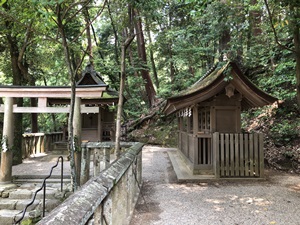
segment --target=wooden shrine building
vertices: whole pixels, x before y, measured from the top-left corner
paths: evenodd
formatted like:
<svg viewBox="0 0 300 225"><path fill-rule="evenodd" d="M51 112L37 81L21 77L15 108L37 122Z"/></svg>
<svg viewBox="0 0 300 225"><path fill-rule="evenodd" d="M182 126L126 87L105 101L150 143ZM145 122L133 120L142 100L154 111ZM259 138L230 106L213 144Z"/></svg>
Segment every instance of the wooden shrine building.
<svg viewBox="0 0 300 225"><path fill-rule="evenodd" d="M235 63L229 62L223 68L212 70L190 88L173 97L169 98L164 109L164 113L168 115L176 113L178 118L178 149L193 174L208 175L212 175L218 178L230 178L251 177L258 178L263 177L264 166L263 135L256 133L241 133L241 111L255 107L260 107L274 103L277 99L271 96L259 89L245 77L241 71Z"/></svg>
<svg viewBox="0 0 300 225"><path fill-rule="evenodd" d="M70 109L71 87L61 86L0 86L0 97L4 97L4 105L0 105L0 113L4 113L2 149L1 158L0 183L11 181L12 151L8 150L13 146L13 123L14 113L69 113ZM84 69L82 79L76 85L75 105L74 114L81 114L81 120L73 121L74 135L81 136L81 140L94 141L102 141L114 139L115 121L115 113L110 110L110 106L118 104L118 93L110 89L108 85L104 82L99 73L98 74L90 64ZM21 107L14 104L15 98L36 98L38 103L36 107Z"/></svg>

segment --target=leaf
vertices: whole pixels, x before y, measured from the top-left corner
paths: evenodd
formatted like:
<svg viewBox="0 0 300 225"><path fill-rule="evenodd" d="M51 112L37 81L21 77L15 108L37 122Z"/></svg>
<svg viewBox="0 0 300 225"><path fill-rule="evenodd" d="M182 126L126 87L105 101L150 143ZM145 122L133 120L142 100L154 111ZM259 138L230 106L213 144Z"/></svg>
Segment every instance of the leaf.
<svg viewBox="0 0 300 225"><path fill-rule="evenodd" d="M6 0L1 0L0 5L1 6L8 1Z"/></svg>

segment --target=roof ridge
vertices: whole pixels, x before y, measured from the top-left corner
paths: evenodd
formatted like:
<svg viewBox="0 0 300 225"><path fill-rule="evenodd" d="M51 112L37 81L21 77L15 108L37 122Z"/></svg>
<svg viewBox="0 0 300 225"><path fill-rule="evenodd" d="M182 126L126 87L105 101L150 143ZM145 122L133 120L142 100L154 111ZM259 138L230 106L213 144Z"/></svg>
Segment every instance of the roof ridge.
<svg viewBox="0 0 300 225"><path fill-rule="evenodd" d="M214 67L212 67L198 80L192 85L192 87L196 85L203 80L213 72L217 67L219 63L219 62L216 63L212 66Z"/></svg>

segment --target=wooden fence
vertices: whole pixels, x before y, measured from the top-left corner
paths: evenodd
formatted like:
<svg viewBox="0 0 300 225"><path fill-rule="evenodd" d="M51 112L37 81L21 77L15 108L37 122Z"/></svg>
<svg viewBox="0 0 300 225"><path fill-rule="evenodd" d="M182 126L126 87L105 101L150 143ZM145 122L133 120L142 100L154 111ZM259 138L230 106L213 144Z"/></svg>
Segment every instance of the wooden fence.
<svg viewBox="0 0 300 225"><path fill-rule="evenodd" d="M264 165L263 138L263 134L253 133L225 134L217 132L213 134L213 145L214 153L215 169L215 173L216 177L224 178L231 177L229 178L240 177L263 177Z"/></svg>
<svg viewBox="0 0 300 225"><path fill-rule="evenodd" d="M23 145L22 143L23 148L22 150L23 154L23 158L26 158L33 154L37 154L42 153L49 151L51 151L53 143L57 142L62 141L63 137L63 132L55 132L53 133L47 133L49 134L43 133L27 133L23 134L23 141L22 139Z"/></svg>
<svg viewBox="0 0 300 225"><path fill-rule="evenodd" d="M185 132L179 131L179 138L178 142L179 148L185 157L187 163L191 170L196 174L215 174L216 178L245 178L250 177L259 178L263 177L264 167L263 134L253 133L225 133L203 134L195 135Z"/></svg>

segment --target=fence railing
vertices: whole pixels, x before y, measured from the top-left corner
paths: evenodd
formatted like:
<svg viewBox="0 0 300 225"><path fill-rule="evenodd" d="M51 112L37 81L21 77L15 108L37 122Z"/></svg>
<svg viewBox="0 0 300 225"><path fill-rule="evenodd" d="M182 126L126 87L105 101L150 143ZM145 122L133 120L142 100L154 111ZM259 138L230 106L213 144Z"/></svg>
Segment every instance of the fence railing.
<svg viewBox="0 0 300 225"><path fill-rule="evenodd" d="M142 143L129 143L130 147L124 151L119 159L115 160L111 165L96 176L88 180L81 188L68 198L59 206L53 210L37 224L42 225L88 224L90 222L93 224L129 224L140 190L142 179ZM85 169L88 168L89 161L89 156L84 154L89 154L96 149L106 148L108 143L86 143L83 147L82 162L86 163Z"/></svg>
<svg viewBox="0 0 300 225"><path fill-rule="evenodd" d="M23 153L23 157L26 158L33 154L37 154L46 152L52 150L52 144L56 142L62 141L63 137L63 132L55 132L53 133L27 133L23 134L23 150L22 148Z"/></svg>
<svg viewBox="0 0 300 225"><path fill-rule="evenodd" d="M263 138L263 134L253 133L247 133L225 134L217 132L213 134L213 140L215 160L215 173L217 177L225 178L228 177L262 177L264 169L264 159Z"/></svg>

